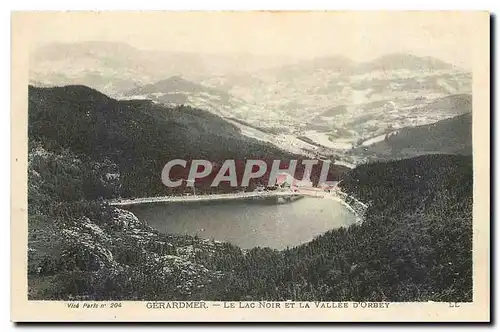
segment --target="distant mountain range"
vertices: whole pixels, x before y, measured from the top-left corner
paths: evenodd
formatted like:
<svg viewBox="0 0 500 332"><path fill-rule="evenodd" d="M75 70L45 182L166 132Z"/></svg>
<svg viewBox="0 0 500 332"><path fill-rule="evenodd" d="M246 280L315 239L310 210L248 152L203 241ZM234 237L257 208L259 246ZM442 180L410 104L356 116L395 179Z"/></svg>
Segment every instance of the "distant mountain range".
<svg viewBox="0 0 500 332"><path fill-rule="evenodd" d="M273 73L277 78L286 79L294 79L296 75L313 74L318 71L326 71L339 73L343 75L351 75L362 74L377 71L410 70L411 71L427 71L446 70L454 68L454 66L438 59L431 57L421 57L409 54L401 53L395 53L382 56L370 61L362 62L356 62L348 58L340 56L322 57L311 60L302 61L297 63L274 68L267 70L268 73Z"/></svg>
<svg viewBox="0 0 500 332"><path fill-rule="evenodd" d="M408 54L391 54L366 62L358 63L343 57L330 57L300 62L250 73L243 79L239 76L230 75L207 78L201 82L205 85L222 89L256 106L249 112L235 110L237 116L257 125L262 117L266 115L267 123L259 125L269 127L292 126L296 128L316 127L320 123L323 131L331 131L354 121L363 121L363 117L379 113L385 104L389 110L399 110L401 115L406 110L450 95L471 93L471 74L465 70L431 57L420 57ZM405 122L403 118L400 126L415 125L411 122ZM375 132L359 133L362 138ZM320 115L325 117L318 122Z"/></svg>
<svg viewBox="0 0 500 332"><path fill-rule="evenodd" d="M82 84L98 90L116 99L149 99L168 106L185 105L206 110L223 117L235 119L254 128L260 128L267 132L292 134L318 145L333 149L348 149L360 142L404 127L425 125L463 113L461 103L467 103L471 89L471 73L435 58L401 53L385 55L367 62L356 62L341 56L323 57L311 60L293 61L286 57L271 57L240 54L230 55L208 55L173 52L140 50L123 43L96 42L67 44L51 44L38 49L31 54L30 83L40 87ZM283 137L282 142L288 141L290 137Z"/></svg>
<svg viewBox="0 0 500 332"><path fill-rule="evenodd" d="M450 64L433 57L428 56L426 57L421 57L409 54L401 53L397 53L393 54L385 55L370 61L356 65L353 69L359 73L363 73L377 71L403 70L420 71L430 71L454 69L454 66Z"/></svg>
<svg viewBox="0 0 500 332"><path fill-rule="evenodd" d="M43 46L35 50L30 56L30 79L49 85L71 85L79 84L86 85L108 94L113 95L127 91L139 86L152 83L172 76L181 75L191 80L200 80L201 77L221 75L232 72L236 69L241 72L254 71L265 67L292 62L285 56L257 56L243 53L239 54L203 54L180 52L137 49L125 43L96 41L75 43L54 43Z"/></svg>

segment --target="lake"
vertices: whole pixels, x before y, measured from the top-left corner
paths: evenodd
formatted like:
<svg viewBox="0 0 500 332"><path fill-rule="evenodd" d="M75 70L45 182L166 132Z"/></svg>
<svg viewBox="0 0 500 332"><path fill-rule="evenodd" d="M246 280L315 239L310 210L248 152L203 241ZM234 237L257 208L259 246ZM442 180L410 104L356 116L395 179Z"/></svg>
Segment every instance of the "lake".
<svg viewBox="0 0 500 332"><path fill-rule="evenodd" d="M251 200L247 199L173 203L149 204L133 205L127 208L141 220L147 222L149 226L166 233L196 235L203 238L226 241L246 249L252 248L257 246L278 249L295 246L310 241L315 237L329 230L352 224L356 221L355 215L339 202L329 199L305 197L286 204L275 204L275 200Z"/></svg>

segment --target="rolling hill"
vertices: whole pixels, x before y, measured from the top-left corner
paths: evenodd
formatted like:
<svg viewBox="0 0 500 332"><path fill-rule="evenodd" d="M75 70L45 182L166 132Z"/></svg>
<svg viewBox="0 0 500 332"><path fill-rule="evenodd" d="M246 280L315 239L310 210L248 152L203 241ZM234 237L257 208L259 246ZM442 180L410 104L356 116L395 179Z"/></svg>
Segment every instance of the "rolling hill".
<svg viewBox="0 0 500 332"><path fill-rule="evenodd" d="M451 154L472 155L472 113L467 113L455 117L439 121L431 124L414 127L409 127L403 128L387 135L384 140L368 146L362 146L350 152L353 154L361 154L365 156L370 160L383 159L396 159L416 156L428 154Z"/></svg>
<svg viewBox="0 0 500 332"><path fill-rule="evenodd" d="M169 105L186 105L210 111L216 114L230 116L234 114L233 110L245 106L246 102L227 93L221 90L209 87L189 81L179 76L174 76L163 80L142 86L123 93L123 98L142 99L149 99L162 104Z"/></svg>

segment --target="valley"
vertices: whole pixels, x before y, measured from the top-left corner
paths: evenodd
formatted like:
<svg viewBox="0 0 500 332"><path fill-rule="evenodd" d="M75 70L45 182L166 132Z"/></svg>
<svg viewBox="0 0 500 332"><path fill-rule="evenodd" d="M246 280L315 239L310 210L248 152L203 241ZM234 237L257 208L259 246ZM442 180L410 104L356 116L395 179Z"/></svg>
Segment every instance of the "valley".
<svg viewBox="0 0 500 332"><path fill-rule="evenodd" d="M76 44L56 44L33 53L28 94L28 283L30 300L104 300L345 301L472 301L472 105L470 72L437 59L406 54L392 54L361 63L335 56L310 60L208 55L145 51L120 43L92 42ZM320 159L334 162L329 174L345 195L344 199L364 203L362 222L343 202L308 196L283 205L264 200L226 199L238 195L247 198L260 195L264 181L252 181L245 189L222 184L215 189L198 180L193 186L165 187L160 180L163 166L171 159L209 159L216 165L224 161ZM208 202L207 197L225 198ZM151 206L131 203L156 203Z"/></svg>

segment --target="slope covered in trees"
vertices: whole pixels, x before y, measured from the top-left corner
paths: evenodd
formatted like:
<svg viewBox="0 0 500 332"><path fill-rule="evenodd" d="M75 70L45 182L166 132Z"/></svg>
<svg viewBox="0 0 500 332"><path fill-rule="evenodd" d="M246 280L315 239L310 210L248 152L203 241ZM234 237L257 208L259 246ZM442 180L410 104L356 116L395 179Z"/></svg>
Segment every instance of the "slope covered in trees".
<svg viewBox="0 0 500 332"><path fill-rule="evenodd" d="M59 151L65 147L80 156L99 162L107 160L114 164L121 180L121 189L119 193L122 197L156 195L164 195L170 193L175 189L166 188L160 180L161 171L167 162L174 159L183 159L187 160L202 159L218 162L228 159L243 160L249 159L280 160L296 159L296 157L279 149L272 145L243 136L237 127L208 112L183 106L172 108L156 105L146 100L118 101L84 86L65 86L67 87L44 88L29 87L29 134L30 142L40 142L48 151ZM96 198L103 195L97 191L93 193Z"/></svg>
<svg viewBox="0 0 500 332"><path fill-rule="evenodd" d="M223 300L396 301L472 301L472 166L470 157L444 156L427 156L394 162L363 165L352 171L342 182L342 189L370 204L363 223L327 232L309 243L282 251L256 247L246 252L233 245L193 237L162 234L144 224L125 211L110 208L103 202L82 199L80 187L87 181L84 177L73 180L74 191L54 191L47 183L55 183L92 165L86 165L67 152L57 155L33 152L30 164L29 225L29 271L30 299L46 299L197 300ZM88 176L94 183L99 183L99 177Z"/></svg>
<svg viewBox="0 0 500 332"><path fill-rule="evenodd" d="M472 113L467 113L455 117L439 121L431 124L414 127L405 127L392 134L386 136L385 140L366 147L360 146L350 153L363 155L373 160L406 158L420 155L431 154L451 154L472 155Z"/></svg>
<svg viewBox="0 0 500 332"><path fill-rule="evenodd" d="M435 155L385 163L377 163L359 166L346 176L341 185L343 190L370 204L362 224L333 230L304 245L281 252L258 248L253 249L240 259L236 259L227 266L234 266L236 276L232 275L225 298L244 299L240 294L255 300L261 299L347 301L472 301L472 159L468 157Z"/></svg>
<svg viewBox="0 0 500 332"><path fill-rule="evenodd" d="M188 108L170 109L153 105L146 101L118 102L85 87L67 87L44 89L30 88L29 122L28 259L29 299L216 300L289 300L420 301L472 301L472 160L471 156L431 155L391 162L362 165L346 174L341 183L342 189L369 205L363 224L330 231L303 245L282 251L256 247L246 252L235 246L189 236L177 236L156 232L126 211L112 208L96 196L110 196L126 192L132 195L156 194L162 192L158 174L166 158L236 157L289 156L275 148L241 136L236 128L208 113ZM120 172L120 178L106 176Z"/></svg>

